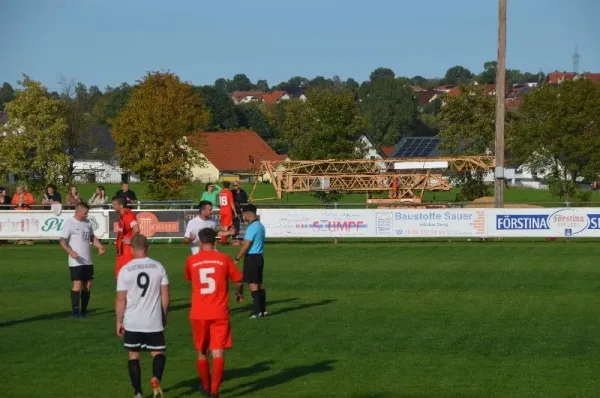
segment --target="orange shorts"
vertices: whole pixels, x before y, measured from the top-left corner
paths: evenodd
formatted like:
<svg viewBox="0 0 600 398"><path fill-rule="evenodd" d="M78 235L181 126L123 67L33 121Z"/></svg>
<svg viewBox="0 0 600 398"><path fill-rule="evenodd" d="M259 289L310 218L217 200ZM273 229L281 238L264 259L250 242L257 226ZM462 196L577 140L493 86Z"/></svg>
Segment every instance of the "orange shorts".
<svg viewBox="0 0 600 398"><path fill-rule="evenodd" d="M191 319L192 332L195 348L204 353L208 350L224 349L228 349L232 347L232 339L229 319L217 320L203 320Z"/></svg>
<svg viewBox="0 0 600 398"><path fill-rule="evenodd" d="M233 214L231 213L222 213L220 219L220 226L223 227L231 227L233 224Z"/></svg>
<svg viewBox="0 0 600 398"><path fill-rule="evenodd" d="M116 260L115 273L115 279L119 278L118 277L119 272L121 269L123 267L134 258L133 256L133 252L131 248L131 246L127 245L125 246L124 247L124 251L122 255L118 256L117 256Z"/></svg>

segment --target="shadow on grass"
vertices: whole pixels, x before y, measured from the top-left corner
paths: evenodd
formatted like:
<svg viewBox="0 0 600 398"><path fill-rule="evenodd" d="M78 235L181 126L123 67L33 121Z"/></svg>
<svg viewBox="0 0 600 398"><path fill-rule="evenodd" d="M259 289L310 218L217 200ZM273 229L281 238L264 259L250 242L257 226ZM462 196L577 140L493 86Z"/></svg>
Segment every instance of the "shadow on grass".
<svg viewBox="0 0 600 398"><path fill-rule="evenodd" d="M229 369L225 369L223 380L224 381L246 377L270 370L271 367L276 361L263 361L247 367ZM187 389L176 397L182 397L194 395L197 395L200 388L200 381L198 377L195 377L190 379L182 381L168 388L164 389L164 393L171 391L181 389Z"/></svg>
<svg viewBox="0 0 600 398"><path fill-rule="evenodd" d="M61 312L51 313L38 315L31 317L8 321L0 322L0 327L7 327L25 323L63 319L71 318L72 312L70 311L63 311ZM114 312L114 310L97 310L91 309L87 312L89 316L94 316L101 315ZM85 317L81 320L84 321Z"/></svg>
<svg viewBox="0 0 600 398"><path fill-rule="evenodd" d="M226 389L222 391L223 394L236 392L236 396L244 396L264 389L273 387L307 376L311 374L328 372L333 370L333 366L334 360L326 360L310 365L303 365L285 369L274 375L269 376L250 382L244 383L236 387L230 389Z"/></svg>
<svg viewBox="0 0 600 398"><path fill-rule="evenodd" d="M327 305L333 303L337 301L336 299L328 299L316 302L300 304L295 306L282 308L283 309L273 311L269 311L269 317L276 315L281 315L285 313L297 311Z"/></svg>
<svg viewBox="0 0 600 398"><path fill-rule="evenodd" d="M238 306L230 308L230 312L231 314L247 312L249 313L252 309L252 306L249 304L241 306ZM170 308L170 312L175 311L182 310L190 308L190 303L187 299L188 302L176 305L172 305ZM275 300L267 303L270 305L274 305L291 302L299 300L298 298L289 298L287 299Z"/></svg>

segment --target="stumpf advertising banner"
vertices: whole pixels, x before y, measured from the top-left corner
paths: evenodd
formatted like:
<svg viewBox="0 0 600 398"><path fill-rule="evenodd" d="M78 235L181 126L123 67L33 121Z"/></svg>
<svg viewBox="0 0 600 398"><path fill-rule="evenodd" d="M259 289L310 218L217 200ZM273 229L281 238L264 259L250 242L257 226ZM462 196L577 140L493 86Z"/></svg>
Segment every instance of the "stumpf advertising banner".
<svg viewBox="0 0 600 398"><path fill-rule="evenodd" d="M508 237L600 237L600 208L549 208L547 209L487 209L490 214L487 227L489 236Z"/></svg>

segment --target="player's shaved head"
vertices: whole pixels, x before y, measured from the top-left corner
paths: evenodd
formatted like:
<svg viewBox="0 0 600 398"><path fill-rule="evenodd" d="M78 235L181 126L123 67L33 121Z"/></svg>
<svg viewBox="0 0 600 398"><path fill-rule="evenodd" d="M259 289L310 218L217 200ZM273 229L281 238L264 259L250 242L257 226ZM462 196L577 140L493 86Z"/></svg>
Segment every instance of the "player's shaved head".
<svg viewBox="0 0 600 398"><path fill-rule="evenodd" d="M149 243L147 237L143 235L139 234L136 234L131 240L131 245L134 251L144 252L144 253L148 251L149 245Z"/></svg>
<svg viewBox="0 0 600 398"><path fill-rule="evenodd" d="M201 230L200 230L198 234L198 238L201 243L204 244L214 244L216 241L217 234L215 230L210 228L205 228Z"/></svg>
<svg viewBox="0 0 600 398"><path fill-rule="evenodd" d="M78 209L82 209L80 210L86 209L84 210L89 210L89 205L86 203L84 202L80 202L76 204L75 208Z"/></svg>
<svg viewBox="0 0 600 398"><path fill-rule="evenodd" d="M126 204L127 202L125 197L123 196L116 196L112 198L112 202L115 203L116 203L122 206L126 206Z"/></svg>

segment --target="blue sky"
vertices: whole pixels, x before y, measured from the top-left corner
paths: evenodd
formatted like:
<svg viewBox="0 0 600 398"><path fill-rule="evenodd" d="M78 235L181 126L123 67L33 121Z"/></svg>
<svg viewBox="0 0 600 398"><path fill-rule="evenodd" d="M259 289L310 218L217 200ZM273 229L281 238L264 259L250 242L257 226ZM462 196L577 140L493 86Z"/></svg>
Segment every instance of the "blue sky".
<svg viewBox="0 0 600 398"><path fill-rule="evenodd" d="M23 71L53 89L58 88L59 75L102 87L137 80L149 70L168 69L194 84L212 84L216 78L245 73L251 80L266 79L272 85L296 75L312 78L316 75L350 77L362 81L378 66L390 67L400 76L422 75L428 77L442 76L452 65L464 65L477 74L485 61L495 59L497 52L497 0L241 0L6 0L0 9L0 80L15 83ZM600 0L508 0L508 67L534 72L572 69L572 55L577 44L581 55L580 70L600 72Z"/></svg>

